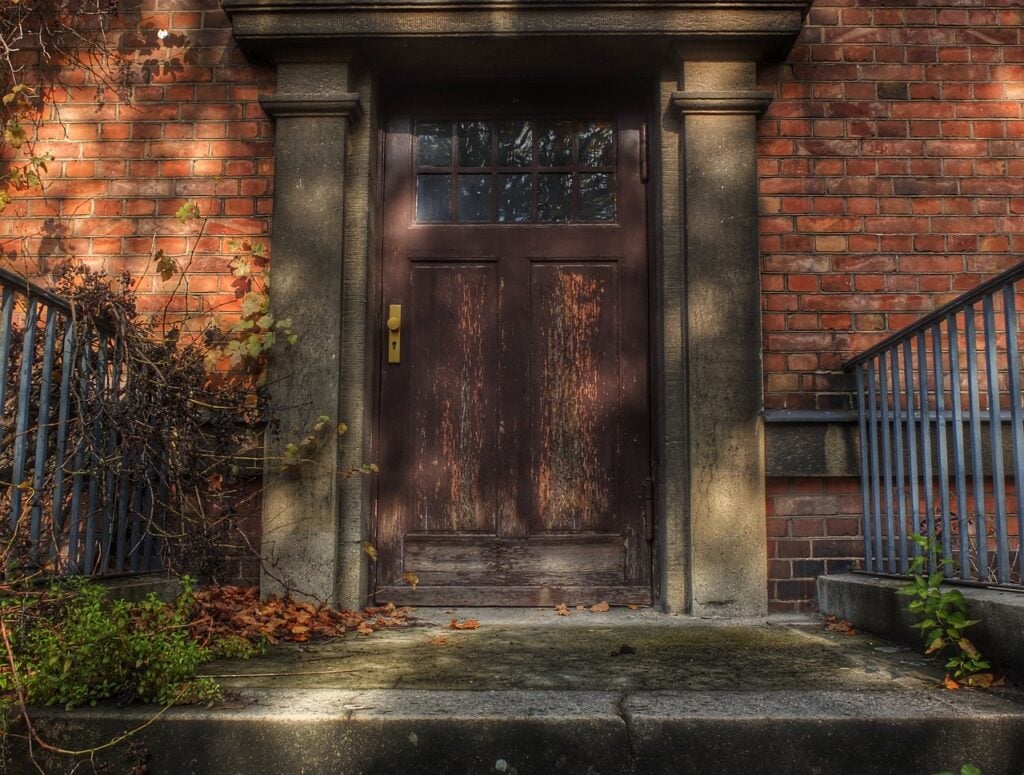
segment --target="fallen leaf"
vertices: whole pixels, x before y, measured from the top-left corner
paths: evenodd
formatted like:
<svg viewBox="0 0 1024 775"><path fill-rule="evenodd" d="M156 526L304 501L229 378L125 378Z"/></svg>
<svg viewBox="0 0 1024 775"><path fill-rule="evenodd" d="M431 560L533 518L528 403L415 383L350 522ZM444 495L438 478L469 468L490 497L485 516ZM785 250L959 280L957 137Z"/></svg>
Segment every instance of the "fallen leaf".
<svg viewBox="0 0 1024 775"><path fill-rule="evenodd" d="M356 628L357 632L364 635L369 635L373 634L374 628L364 621L359 624Z"/></svg>
<svg viewBox="0 0 1024 775"><path fill-rule="evenodd" d="M468 619L460 623L457 619L453 618L450 623L449 629L456 630L474 630L479 628L480 624L478 620L472 619Z"/></svg>
<svg viewBox="0 0 1024 775"><path fill-rule="evenodd" d="M378 553L376 547L372 544L367 542L363 544L363 551L369 556L372 561L376 562L378 559Z"/></svg>
<svg viewBox="0 0 1024 775"><path fill-rule="evenodd" d="M944 685L946 689L951 690L956 690L960 688L960 683L947 674L944 679Z"/></svg>
<svg viewBox="0 0 1024 775"><path fill-rule="evenodd" d="M992 673L980 673L969 676L961 682L968 686L985 689L994 687L1005 686L1005 678Z"/></svg>
<svg viewBox="0 0 1024 775"><path fill-rule="evenodd" d="M294 636L304 635L309 632L310 628L304 625L293 625L289 630Z"/></svg>
<svg viewBox="0 0 1024 775"><path fill-rule="evenodd" d="M581 612L586 610L586 607L583 605L577 605L576 608L577 611L581 611Z"/></svg>
<svg viewBox="0 0 1024 775"><path fill-rule="evenodd" d="M414 573L408 571L402 574L402 580L407 584L414 590L415 590L419 582L419 577Z"/></svg>
<svg viewBox="0 0 1024 775"><path fill-rule="evenodd" d="M438 635L428 640L428 645L436 646L440 646L445 645L449 643L449 637L442 635Z"/></svg>
<svg viewBox="0 0 1024 775"><path fill-rule="evenodd" d="M609 603L605 601L601 601L591 606L589 610L594 613L600 613L607 612L611 609Z"/></svg>
<svg viewBox="0 0 1024 775"><path fill-rule="evenodd" d="M566 603L561 603L556 605L554 609L555 613L560 616L569 616L571 612L570 612Z"/></svg>
<svg viewBox="0 0 1024 775"><path fill-rule="evenodd" d="M848 621L840 619L834 616L830 616L826 618L826 629L830 631L839 632L848 635L854 635L857 631Z"/></svg>
<svg viewBox="0 0 1024 775"><path fill-rule="evenodd" d="M629 604L628 607L629 610L637 610L638 608L639 607L635 604Z"/></svg>

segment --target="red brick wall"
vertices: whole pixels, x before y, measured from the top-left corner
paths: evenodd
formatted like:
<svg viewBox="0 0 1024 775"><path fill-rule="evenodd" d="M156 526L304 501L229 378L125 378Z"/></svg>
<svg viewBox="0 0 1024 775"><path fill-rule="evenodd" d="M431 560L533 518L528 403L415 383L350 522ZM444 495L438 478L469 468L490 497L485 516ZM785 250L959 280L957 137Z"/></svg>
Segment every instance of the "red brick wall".
<svg viewBox="0 0 1024 775"><path fill-rule="evenodd" d="M788 62L763 70L763 86L777 95L759 126L766 404L770 408L830 408L848 405L848 383L837 371L841 361L990 275L1017 262L1024 247L1024 122L1021 111L1024 94L1024 11L1003 0L927 0L879 3L875 0L817 0Z"/></svg>
<svg viewBox="0 0 1024 775"><path fill-rule="evenodd" d="M816 606L815 578L820 574L845 572L863 566L862 557L860 490L859 480L852 478L770 478L767 483L767 528L768 540L769 610L776 612L813 610Z"/></svg>
<svg viewBox="0 0 1024 775"><path fill-rule="evenodd" d="M249 65L233 43L230 28L217 0L142 0L139 12L115 16L109 39L129 62L130 83L120 91L97 87L94 79L80 69L63 73L60 87L45 90L48 122L38 132L37 150L53 153L44 194L22 193L0 218L0 254L17 269L31 275L47 275L71 255L113 272L127 269L140 280L141 308L147 311L162 308L164 292L177 285L177 277L164 284L154 272L152 255L161 248L188 269L189 309L230 310L236 295L227 263L231 238L263 239L269 232L273 170L272 127L257 102L258 92L272 86L273 72ZM187 200L198 204L203 215L212 217L199 236L199 223L181 224L172 215Z"/></svg>

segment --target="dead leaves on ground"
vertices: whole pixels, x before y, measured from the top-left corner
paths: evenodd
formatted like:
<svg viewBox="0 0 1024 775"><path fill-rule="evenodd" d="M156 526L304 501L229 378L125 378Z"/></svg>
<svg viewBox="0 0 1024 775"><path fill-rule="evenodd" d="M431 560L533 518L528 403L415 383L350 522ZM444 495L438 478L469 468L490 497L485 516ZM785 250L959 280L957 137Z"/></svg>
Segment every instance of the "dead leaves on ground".
<svg viewBox="0 0 1024 775"><path fill-rule="evenodd" d="M988 673L978 673L962 677L958 679L953 677L948 674L944 677L943 686L949 690L957 690L961 688L971 688L986 689L1005 686L1006 682L1005 677L990 672Z"/></svg>
<svg viewBox="0 0 1024 775"><path fill-rule="evenodd" d="M381 629L406 626L411 608L398 608L391 604L357 611L337 610L293 599L273 597L261 602L257 587L222 586L208 588L195 593L196 606L189 626L193 637L203 645L228 637L240 637L254 643L263 639L272 644L285 641L303 643L311 640L341 637L347 630L367 635Z"/></svg>
<svg viewBox="0 0 1024 775"><path fill-rule="evenodd" d="M610 604L606 601L602 601L593 605L588 608L583 605L577 605L576 610L580 612L587 611L594 613L604 613L610 611ZM566 603L559 603L554 608L554 612L559 616L570 616L572 613ZM631 605L629 609L635 609L636 606Z"/></svg>
<svg viewBox="0 0 1024 775"><path fill-rule="evenodd" d="M454 630L474 630L479 628L480 622L475 619L467 619L461 622L457 618L452 618L449 625L449 629Z"/></svg>
<svg viewBox="0 0 1024 775"><path fill-rule="evenodd" d="M825 617L825 626L828 631L837 632L849 636L857 634L857 630L847 621L832 615Z"/></svg>

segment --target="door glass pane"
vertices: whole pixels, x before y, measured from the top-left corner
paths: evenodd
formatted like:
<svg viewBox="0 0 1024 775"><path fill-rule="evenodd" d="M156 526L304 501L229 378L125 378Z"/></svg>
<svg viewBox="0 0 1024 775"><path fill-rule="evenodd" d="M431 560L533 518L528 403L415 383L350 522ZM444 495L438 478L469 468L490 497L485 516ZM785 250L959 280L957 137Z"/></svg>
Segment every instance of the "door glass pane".
<svg viewBox="0 0 1024 775"><path fill-rule="evenodd" d="M491 155L491 134L489 122L469 121L467 122L459 122L457 126L458 146L458 165L465 167L484 167L490 163Z"/></svg>
<svg viewBox="0 0 1024 775"><path fill-rule="evenodd" d="M568 166L572 164L573 154L574 124L570 121L559 121L555 122L544 122L539 125L538 136L538 143L539 163L543 166Z"/></svg>
<svg viewBox="0 0 1024 775"><path fill-rule="evenodd" d="M452 123L447 121L439 122L417 122L418 154L418 166L446 167L451 165L452 157Z"/></svg>
<svg viewBox="0 0 1024 775"><path fill-rule="evenodd" d="M416 221L421 222L446 222L450 220L451 212L451 175L422 175L417 175L416 196Z"/></svg>
<svg viewBox="0 0 1024 775"><path fill-rule="evenodd" d="M584 123L580 126L579 141L579 162L585 166L608 166L614 163L614 139L611 121L593 121Z"/></svg>
<svg viewBox="0 0 1024 775"><path fill-rule="evenodd" d="M498 123L498 165L503 166L527 166L532 164L533 152L533 134L530 122L526 121L506 121Z"/></svg>
<svg viewBox="0 0 1024 775"><path fill-rule="evenodd" d="M498 222L525 222L530 220L532 212L532 176L528 174L505 174L499 176L499 199Z"/></svg>
<svg viewBox="0 0 1024 775"><path fill-rule="evenodd" d="M457 220L461 222L485 222L491 220L491 175L459 175L458 180L457 211Z"/></svg>
<svg viewBox="0 0 1024 775"><path fill-rule="evenodd" d="M615 219L615 208L614 193L612 185L612 176L608 174L580 174L579 179L579 216L581 220L594 221L610 221Z"/></svg>
<svg viewBox="0 0 1024 775"><path fill-rule="evenodd" d="M538 195L538 220L549 222L568 222L571 217L571 204L572 178L571 174L543 174L539 176Z"/></svg>

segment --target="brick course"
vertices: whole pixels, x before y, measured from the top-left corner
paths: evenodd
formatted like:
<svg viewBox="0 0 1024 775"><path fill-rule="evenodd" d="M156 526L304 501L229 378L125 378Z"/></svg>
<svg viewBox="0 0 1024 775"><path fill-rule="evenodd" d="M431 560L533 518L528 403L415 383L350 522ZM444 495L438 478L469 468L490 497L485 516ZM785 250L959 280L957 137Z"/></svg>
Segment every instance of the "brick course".
<svg viewBox="0 0 1024 775"><path fill-rule="evenodd" d="M758 125L764 303L766 405L770 408L825 409L849 406L849 380L838 371L839 362L1015 262L1024 247L1024 205L1021 178L1024 168L1024 48L1020 35L1023 11L1006 2L978 0L967 7L952 0L925 0L881 4L867 0L817 0L786 63L763 69L762 86L777 96Z"/></svg>

